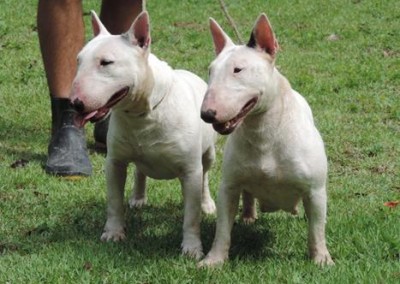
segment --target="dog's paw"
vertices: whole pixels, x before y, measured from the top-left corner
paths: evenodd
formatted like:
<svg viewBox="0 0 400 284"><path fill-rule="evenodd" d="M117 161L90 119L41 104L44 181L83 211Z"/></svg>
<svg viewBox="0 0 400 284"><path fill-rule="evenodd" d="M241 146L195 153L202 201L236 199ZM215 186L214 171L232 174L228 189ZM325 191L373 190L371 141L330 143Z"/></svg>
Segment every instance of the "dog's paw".
<svg viewBox="0 0 400 284"><path fill-rule="evenodd" d="M257 212L254 210L247 210L243 212L242 217L243 223L246 225L250 225L254 223L257 219Z"/></svg>
<svg viewBox="0 0 400 284"><path fill-rule="evenodd" d="M114 230L105 230L101 236L101 241L112 241L117 242L122 241L126 239L126 231L123 227L122 229Z"/></svg>
<svg viewBox="0 0 400 284"><path fill-rule="evenodd" d="M213 199L209 199L207 200L202 202L201 206L202 210L205 214L212 214L216 213L216 207L215 203Z"/></svg>
<svg viewBox="0 0 400 284"><path fill-rule="evenodd" d="M297 204L292 210L290 213L294 216L298 216L299 212Z"/></svg>
<svg viewBox="0 0 400 284"><path fill-rule="evenodd" d="M197 260L199 260L204 256L201 244L198 245L182 244L182 254L188 256Z"/></svg>
<svg viewBox="0 0 400 284"><path fill-rule="evenodd" d="M243 223L246 225L250 225L254 223L255 223L255 222L257 218L258 217L250 216L242 216Z"/></svg>
<svg viewBox="0 0 400 284"><path fill-rule="evenodd" d="M131 197L133 198L130 198L128 204L129 202L129 206L131 209L136 208L140 208L146 205L147 203L147 198L145 197L137 199L135 197Z"/></svg>
<svg viewBox="0 0 400 284"><path fill-rule="evenodd" d="M329 252L324 252L326 253L319 253L313 256L312 259L314 263L320 266L328 266L335 265L335 264L330 255Z"/></svg>
<svg viewBox="0 0 400 284"><path fill-rule="evenodd" d="M203 260L198 263L197 267L200 268L213 268L222 266L225 260L224 258L214 257L207 255L207 257L203 259Z"/></svg>

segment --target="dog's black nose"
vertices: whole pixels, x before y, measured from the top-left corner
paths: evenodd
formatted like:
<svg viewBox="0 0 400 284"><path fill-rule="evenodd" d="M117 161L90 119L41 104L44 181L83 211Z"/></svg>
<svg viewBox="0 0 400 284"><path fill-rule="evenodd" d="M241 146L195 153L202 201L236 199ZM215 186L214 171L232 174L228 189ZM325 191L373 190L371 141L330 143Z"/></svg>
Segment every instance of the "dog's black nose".
<svg viewBox="0 0 400 284"><path fill-rule="evenodd" d="M84 111L84 106L83 102L79 99L78 98L76 99L71 103L73 108L78 112L81 113L85 112Z"/></svg>
<svg viewBox="0 0 400 284"><path fill-rule="evenodd" d="M216 121L215 115L216 117L216 111L211 109L209 109L205 111L201 111L201 117L204 121L208 123L212 123Z"/></svg>

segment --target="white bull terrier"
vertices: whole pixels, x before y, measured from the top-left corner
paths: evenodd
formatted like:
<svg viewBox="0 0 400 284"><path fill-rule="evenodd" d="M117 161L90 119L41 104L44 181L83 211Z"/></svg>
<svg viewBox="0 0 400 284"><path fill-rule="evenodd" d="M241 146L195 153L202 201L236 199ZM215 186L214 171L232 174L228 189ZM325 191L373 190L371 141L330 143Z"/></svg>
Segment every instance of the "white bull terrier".
<svg viewBox="0 0 400 284"><path fill-rule="evenodd" d="M216 235L211 250L199 266L212 266L222 263L227 259L231 239L230 234L238 208L239 198L243 190L243 217L247 223L256 220L255 202L254 198L258 199L262 213L283 210L296 214L298 202L302 199L309 225L308 234L308 252L313 261L318 264L334 264L326 246L325 230L327 199L326 190L327 162L322 139L314 124L311 109L303 97L293 89L285 77L281 75L274 65L278 44L266 15L262 13L257 20L252 32L250 40L246 46L236 46L232 41L214 20L210 18L210 27L217 56L210 66L209 86L201 110L201 117L207 122L212 124L215 130L221 134L231 134L228 138L224 153L222 181L218 195Z"/></svg>
<svg viewBox="0 0 400 284"><path fill-rule="evenodd" d="M107 241L111 240L116 241L122 240L126 237L123 205L126 176L128 163L132 162L136 165L135 180L132 197L129 201L130 207L139 207L146 203L145 183L147 177L158 179L180 179L184 201L184 211L182 252L199 259L203 254L200 233L201 209L207 213L215 212L215 203L210 197L207 173L215 157L214 143L216 134L210 125L203 122L200 118L200 108L207 86L205 82L194 74L184 70L174 70L166 63L156 58L150 51L149 17L147 12L142 12L136 19L127 33L120 35L110 35L93 11L92 22L95 37L82 50L78 56L78 70L72 86L71 101L82 115L81 125L89 120L93 122L103 118L112 106L107 139L107 153L105 170L108 190L107 196L108 202L107 219L101 240Z"/></svg>

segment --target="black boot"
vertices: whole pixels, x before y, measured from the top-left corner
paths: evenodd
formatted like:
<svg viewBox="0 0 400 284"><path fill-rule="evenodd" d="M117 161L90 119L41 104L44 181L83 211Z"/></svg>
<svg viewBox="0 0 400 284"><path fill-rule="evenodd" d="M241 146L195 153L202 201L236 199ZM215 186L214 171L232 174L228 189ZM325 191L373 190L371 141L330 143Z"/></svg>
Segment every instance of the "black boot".
<svg viewBox="0 0 400 284"><path fill-rule="evenodd" d="M84 129L75 125L74 120L77 113L72 107L69 99L51 98L52 122L52 131L51 140L48 149L48 159L46 163L45 169L47 173L62 176L89 176L92 172L92 168L87 151Z"/></svg>
<svg viewBox="0 0 400 284"><path fill-rule="evenodd" d="M103 120L96 123L95 122L94 131L95 149L100 152L106 152L107 150L106 144L108 128L110 118L110 114L106 119Z"/></svg>

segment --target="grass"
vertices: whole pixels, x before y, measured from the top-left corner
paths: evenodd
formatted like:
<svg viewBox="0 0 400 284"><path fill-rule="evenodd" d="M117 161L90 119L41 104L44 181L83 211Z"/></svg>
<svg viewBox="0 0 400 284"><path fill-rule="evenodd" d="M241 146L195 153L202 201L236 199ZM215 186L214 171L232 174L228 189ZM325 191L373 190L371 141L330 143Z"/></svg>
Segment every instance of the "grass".
<svg viewBox="0 0 400 284"><path fill-rule="evenodd" d="M327 242L337 266L321 269L309 262L306 256L306 222L303 217L293 217L280 213L262 215L255 225L247 227L239 222L234 226L230 261L219 270L198 270L195 261L180 256L182 201L178 182L152 181L148 184L150 205L142 210L127 211L129 238L124 244L101 243L99 239L105 220L105 180L103 172L104 156L93 151L92 124L87 127L90 155L94 170L93 176L76 182L70 182L46 175L43 170L50 130L50 108L47 88L38 45L35 16L37 1L19 1L3 0L0 4L0 150L0 283L282 283L398 283L400 279L400 207L390 208L383 203L400 199L400 50L398 42L400 35L400 2L395 0L381 1L344 0L332 1L260 1L226 1L230 13L235 20L243 37L247 37L258 14L263 11L268 14L282 48L276 63L293 85L310 103L318 126L324 138L329 159L329 206L327 230ZM215 18L234 39L233 33L219 7L218 1L166 1L147 1L152 23L153 52L174 67L192 70L207 79L207 66L214 56L207 21L209 16ZM204 217L202 224L202 238L205 251L209 250L214 236L215 217ZM223 140L219 140L217 161L212 169L210 187L215 198L219 183ZM99 10L99 1L84 1L85 12L91 9ZM89 19L86 15L87 38L90 38ZM11 167L14 162L23 159L20 167ZM133 183L128 180L127 192ZM327 39L335 33L334 41Z"/></svg>

